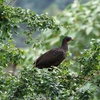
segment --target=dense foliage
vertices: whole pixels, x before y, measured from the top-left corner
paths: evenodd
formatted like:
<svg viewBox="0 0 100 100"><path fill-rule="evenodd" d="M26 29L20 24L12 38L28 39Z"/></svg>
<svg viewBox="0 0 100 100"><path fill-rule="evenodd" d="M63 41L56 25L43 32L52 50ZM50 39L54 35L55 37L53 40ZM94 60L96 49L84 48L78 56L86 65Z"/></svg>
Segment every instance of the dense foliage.
<svg viewBox="0 0 100 100"><path fill-rule="evenodd" d="M0 3L0 99L3 100L67 100L99 100L100 98L100 42L99 35L100 35L99 31L100 29L99 24L99 20L100 16L99 7L100 3L98 3L98 0L94 1L95 5L93 5L93 1L90 2L85 5L78 5L78 7L73 8L65 10L66 13L63 13L57 18L50 17L46 14L38 15L32 11L10 6L5 4L3 0L1 0ZM67 53L67 57L63 63L58 67L60 68L55 68L53 72L49 72L46 69L40 70L33 67L33 63L36 58L37 55L39 55L49 48L52 45L56 46L56 43L61 39L63 35L69 35L76 38L76 42L70 48L76 48L72 50L75 51L79 52L79 48L81 52L82 53L78 56L73 57L76 53L71 54L70 51ZM19 35L24 33L27 38L26 41L27 44L32 43L32 48L24 50L25 49L18 48L15 46L13 36L15 34ZM9 67L12 65L17 65L17 70L14 77L11 73L8 73L4 72L4 67ZM32 39L32 34L37 30L39 30L43 32L46 28L46 31L36 39ZM92 20L91 23L93 23L92 30L88 31L87 27L90 28L89 26L81 28L83 26L90 22L90 18ZM84 14L87 10L89 14ZM69 16L67 20L66 18L66 14ZM26 28L25 30L22 26L23 24ZM87 47L88 45L88 49L82 49ZM59 23L60 25L56 25ZM66 27L70 27L66 29ZM83 14L84 18L82 16ZM87 9L86 11L84 10ZM95 30L97 31L92 31ZM59 18L59 22L58 21Z"/></svg>
<svg viewBox="0 0 100 100"><path fill-rule="evenodd" d="M46 100L44 99L53 100L59 100L63 99L74 100L99 100L100 98L100 56L100 41L95 41L94 39L91 45L91 48L83 51L81 55L82 56L78 58L78 62L70 60L69 62L63 62L56 70L55 68L53 72L49 72L46 70L40 70L33 68L31 60L30 63L24 62L23 67L19 73L18 71L19 75L17 77L10 74L9 74L2 72L2 68L0 68L0 72L1 76L0 81L0 98L6 100L13 100L11 99L18 100L28 100L32 99L33 100L39 100L41 99Z"/></svg>

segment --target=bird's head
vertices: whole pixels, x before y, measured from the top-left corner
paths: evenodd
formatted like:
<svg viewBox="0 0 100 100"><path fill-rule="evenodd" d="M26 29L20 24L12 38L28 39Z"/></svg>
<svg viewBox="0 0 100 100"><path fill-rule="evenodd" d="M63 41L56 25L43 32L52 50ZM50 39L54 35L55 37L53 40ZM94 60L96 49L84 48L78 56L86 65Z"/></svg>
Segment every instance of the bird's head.
<svg viewBox="0 0 100 100"><path fill-rule="evenodd" d="M69 41L73 41L74 40L70 37L67 36L63 38L62 45L68 44Z"/></svg>

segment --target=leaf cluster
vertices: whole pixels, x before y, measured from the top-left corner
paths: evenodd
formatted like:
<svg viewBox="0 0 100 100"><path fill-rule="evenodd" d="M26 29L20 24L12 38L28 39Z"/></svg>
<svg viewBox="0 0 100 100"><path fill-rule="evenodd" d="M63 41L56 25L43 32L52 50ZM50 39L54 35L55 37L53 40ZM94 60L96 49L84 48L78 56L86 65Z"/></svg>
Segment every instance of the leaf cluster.
<svg viewBox="0 0 100 100"><path fill-rule="evenodd" d="M66 99L71 100L80 100L78 99L85 100L94 100L95 97L99 100L99 98L100 90L99 92L100 87L100 83L99 85L100 79L100 41L98 41L94 40L93 42L92 40L91 48L87 50L84 50L82 54L77 63L77 67L79 68L77 71L73 70L73 68L76 62L74 61L72 65L72 61L68 61L63 63L58 67L60 68L55 68L53 72L49 72L45 69L41 70L34 68L31 63L29 63L23 62L23 67L20 71L18 76L12 76L1 71L0 72L2 76L0 79L1 88L0 90L1 98L5 99L12 99L16 100L20 99L21 100L25 99L26 100L30 99L35 100L41 99L56 100L62 100ZM90 64L91 59L95 59L93 60ZM8 89L7 87L12 87ZM88 61L85 59L88 58ZM71 56L70 54L69 56Z"/></svg>
<svg viewBox="0 0 100 100"><path fill-rule="evenodd" d="M46 13L44 14L39 15L34 12L30 11L32 10L27 9L23 9L19 7L10 7L12 6L2 4L0 7L0 33L1 33L0 36L0 42L2 42L6 40L6 39L13 38L11 37L15 34L18 34L20 29L22 33L27 34L25 35L29 38L27 39L32 38L31 35L32 34L37 30L51 29L55 29L55 31L58 27L55 23L52 17L49 17ZM22 25L24 25L24 30L22 26Z"/></svg>
<svg viewBox="0 0 100 100"><path fill-rule="evenodd" d="M74 60L69 58L72 58L72 55L69 51L67 57L69 60L65 59L65 61L58 67L60 68L55 68L53 72L48 72L46 69L40 70L33 67L33 58L35 58L35 53L32 57L31 53L33 51L29 50L30 55L22 50L23 49L16 48L16 47L13 43L13 39L11 39L13 34L18 33L18 29L21 29L23 34L24 33L25 33L29 40L33 31L40 30L48 29L53 29L60 30L59 29L56 23L53 18L50 17L45 14L41 15L38 15L29 10L25 10L20 8L17 8L6 5L1 5L0 8L0 34L0 77L0 99L3 100L46 100L79 100L99 100L100 98L100 41L95 39L91 41L91 45L90 48L83 50L82 54L77 58ZM87 37L91 36L89 32L89 34L83 34L84 31L85 33L85 29L83 30L80 25L82 20L83 22L82 23L86 20L89 21L89 19L88 20L83 18L85 20L84 21L82 19L82 15L86 14L86 18L92 18L89 15L94 14L92 12L88 15L87 13L82 13L86 11L84 10L89 8L89 9L93 10L93 12L97 11L95 15L96 17L93 21L95 27L99 22L99 17L98 11L95 5L93 7L92 3L85 5L85 7L79 5L79 9L77 8L74 10L78 13L74 14L73 9L68 12L64 13L65 15L63 16L59 16L61 17L61 21L64 26L62 31L62 26L60 31L64 33L59 34L61 33L58 30L56 34L52 34L50 30L48 30L48 35L44 32L42 36L38 36L42 39L47 38L49 39L43 44L48 44L47 48L54 43L55 43L61 39L62 35L62 34L66 35L70 34L74 36L79 36L77 39L85 40ZM16 76L12 76L10 73L3 72L3 67L4 67L8 66L10 62L14 64L21 64L22 69L18 71ZM37 40L33 40L36 42L38 41L38 43L33 45L35 50L35 47L42 47L42 43ZM75 27L68 31L65 29L68 24ZM19 26L23 24L25 24L26 28L26 30L22 29L21 26ZM68 18L70 19L66 20L66 14L70 17ZM95 32L91 34L96 37ZM100 3L95 2L97 6L98 5L100 4ZM79 34L81 29L82 35ZM77 18L77 20L73 20L73 18ZM46 50L45 46L42 50ZM75 34L76 30L79 33ZM37 55L42 51L38 50L39 53ZM99 30L99 27L97 27L97 30ZM98 35L100 33L97 33L97 37ZM81 35L84 36L82 38ZM77 42L82 43L80 41ZM94 31L94 26L93 28ZM44 40L39 40L42 41Z"/></svg>

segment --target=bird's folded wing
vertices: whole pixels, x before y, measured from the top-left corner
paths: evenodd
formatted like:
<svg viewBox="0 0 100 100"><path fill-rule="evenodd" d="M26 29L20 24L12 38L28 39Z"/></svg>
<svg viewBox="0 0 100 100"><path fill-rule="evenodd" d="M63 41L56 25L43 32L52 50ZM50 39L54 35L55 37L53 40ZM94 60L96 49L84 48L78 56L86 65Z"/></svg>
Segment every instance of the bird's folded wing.
<svg viewBox="0 0 100 100"><path fill-rule="evenodd" d="M53 63L58 60L61 59L62 56L64 52L58 49L53 49L49 51L40 56L36 61L37 66L44 64Z"/></svg>

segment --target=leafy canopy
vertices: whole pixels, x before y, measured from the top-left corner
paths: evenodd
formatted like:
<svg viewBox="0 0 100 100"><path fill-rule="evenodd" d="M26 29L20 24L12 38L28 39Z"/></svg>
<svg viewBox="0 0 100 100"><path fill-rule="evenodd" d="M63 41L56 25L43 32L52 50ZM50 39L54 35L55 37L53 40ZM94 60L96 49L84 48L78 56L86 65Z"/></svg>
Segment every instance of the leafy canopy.
<svg viewBox="0 0 100 100"><path fill-rule="evenodd" d="M29 49L29 53L26 53L26 51L20 48L18 48L14 45L13 40L14 42L13 35L16 34L22 34L24 33L26 37L27 35L27 39L26 43L34 43L34 48L38 48L43 47L36 44L39 44L34 42L32 38L32 34L37 30L48 30L46 34L45 32L37 38L41 39L39 41L39 42L45 38L49 40L47 41L43 41L44 43L47 47L41 48L42 50L46 50L49 46L56 43L60 39L62 35L72 35L77 38L77 45L79 44L79 49L81 44L80 40L82 40L87 41L85 45L89 44L89 39L88 41L89 35L92 39L92 36L99 36L99 34L97 30L97 33L93 31L95 29L99 30L100 29L99 24L99 15L98 6L93 6L93 1L90 2L83 6L79 5L77 9L77 7L66 10L55 21L53 17L50 17L46 14L38 15L30 10L26 10L21 8L12 7L8 5L4 4L4 0L1 0L0 3L0 58L0 99L7 100L38 100L40 99L57 100L99 100L100 98L100 39L96 39L92 40L91 41L89 48L82 51L80 56L72 59L72 55L69 50L66 60L58 67L60 68L55 68L53 72L48 72L46 69L40 70L33 67L33 58L35 58L35 53L32 57L33 51L31 54L31 49ZM17 67L21 66L22 68L19 70L18 68L17 76L13 76L9 73L4 72L3 69L4 67L8 67L10 63L17 65ZM83 28L81 27L83 26L87 24L87 23L93 23L92 25L92 31L87 31L87 27ZM71 26L70 30L66 29L67 26ZM94 2L98 5L100 5L97 0ZM59 18L59 22L62 26L58 25L57 22ZM22 28L22 25L25 25L26 29ZM39 50L37 51L35 50L38 56L38 54ZM90 19L93 21L91 22L88 20ZM92 20L92 16L95 20ZM47 29L51 29L54 31L49 30ZM66 19L66 15L67 17L69 19ZM60 29L62 31L59 31L59 27ZM78 49L78 46L74 45L77 47ZM55 39L58 38L58 40ZM85 12L88 11L87 13ZM95 18L94 16L95 13ZM50 41L51 38L51 43Z"/></svg>

